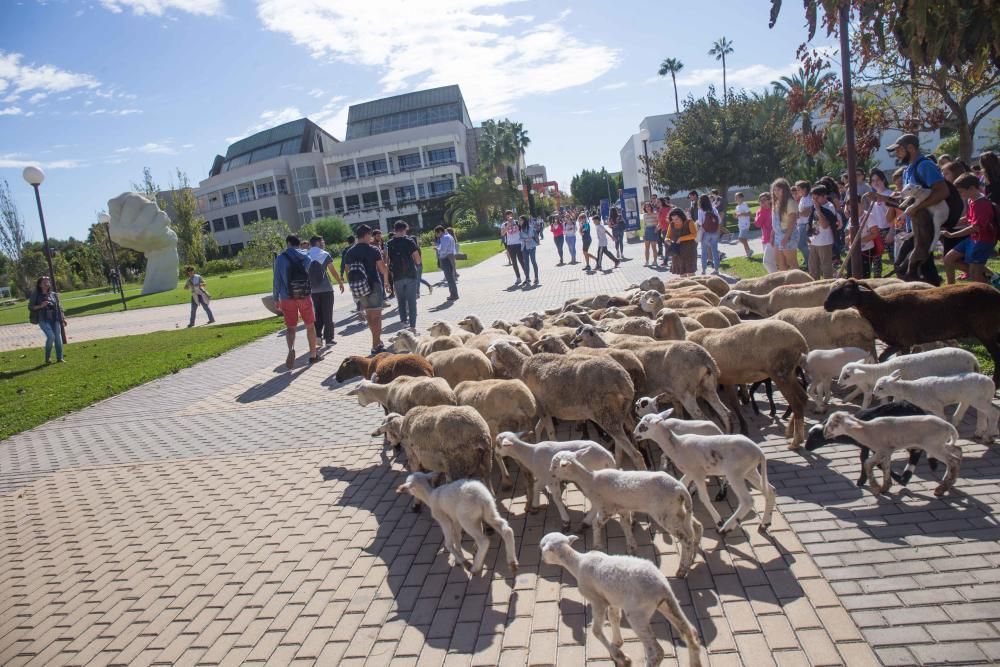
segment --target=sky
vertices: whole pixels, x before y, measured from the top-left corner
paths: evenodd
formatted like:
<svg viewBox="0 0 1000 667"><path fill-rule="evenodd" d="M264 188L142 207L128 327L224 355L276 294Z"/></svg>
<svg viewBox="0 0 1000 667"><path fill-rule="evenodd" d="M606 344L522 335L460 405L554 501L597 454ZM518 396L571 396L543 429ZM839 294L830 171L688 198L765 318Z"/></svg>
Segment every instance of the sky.
<svg viewBox="0 0 1000 667"><path fill-rule="evenodd" d="M213 159L237 139L305 115L343 140L349 104L441 85L459 84L474 122L506 117L523 123L531 139L526 161L546 165L550 178L568 191L570 178L584 168L620 170L619 151L644 117L674 111L671 81L656 74L663 57L676 57L685 64L677 79L681 97L705 95L709 84L721 89L721 64L707 54L716 38L727 36L735 50L726 60L729 87L758 90L797 68L795 52L805 35L802 7L787 2L775 29L767 29L770 1L584 0L75 0L0 0L0 178L8 182L33 240L41 240L33 194L20 175L25 165L38 164L47 172L41 193L50 236L82 238L110 198L130 189L147 165L164 190L177 181L178 168L195 184L206 177Z"/></svg>

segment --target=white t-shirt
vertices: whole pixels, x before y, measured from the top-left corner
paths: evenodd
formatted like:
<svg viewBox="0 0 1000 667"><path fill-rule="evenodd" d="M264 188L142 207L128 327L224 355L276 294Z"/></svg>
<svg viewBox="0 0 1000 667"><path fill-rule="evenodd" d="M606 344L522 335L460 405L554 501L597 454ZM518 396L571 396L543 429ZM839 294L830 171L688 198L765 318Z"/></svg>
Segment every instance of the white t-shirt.
<svg viewBox="0 0 1000 667"><path fill-rule="evenodd" d="M808 195L801 198L798 202L798 214L797 225L801 227L807 225L813 206L811 199Z"/></svg>
<svg viewBox="0 0 1000 667"><path fill-rule="evenodd" d="M744 202L737 205L735 209L738 223L738 227L740 231L747 231L750 227L750 206Z"/></svg>
<svg viewBox="0 0 1000 667"><path fill-rule="evenodd" d="M817 212L816 220L814 222L814 226L818 233L810 238L810 244L814 246L831 246L834 242L834 230L831 225L825 228L821 226L820 220L829 222L821 213ZM823 204L823 208L834 214L832 219L836 220L836 212L833 205L828 202Z"/></svg>
<svg viewBox="0 0 1000 667"><path fill-rule="evenodd" d="M564 236L569 237L575 237L576 233L576 223L573 221L563 222L563 232Z"/></svg>
<svg viewBox="0 0 1000 667"><path fill-rule="evenodd" d="M887 205L881 202L876 202L872 207L869 219L869 223L873 223L882 230L887 230L890 226L888 219L888 209ZM893 193L889 190L885 190L878 193L887 196Z"/></svg>
<svg viewBox="0 0 1000 667"><path fill-rule="evenodd" d="M505 233L507 245L521 245L521 239L520 230L516 222L512 221L510 222L505 222L507 231Z"/></svg>
<svg viewBox="0 0 1000 667"><path fill-rule="evenodd" d="M598 246L602 246L606 247L608 244L608 234L607 229L604 224L596 224L592 223L592 227L596 232L598 242Z"/></svg>

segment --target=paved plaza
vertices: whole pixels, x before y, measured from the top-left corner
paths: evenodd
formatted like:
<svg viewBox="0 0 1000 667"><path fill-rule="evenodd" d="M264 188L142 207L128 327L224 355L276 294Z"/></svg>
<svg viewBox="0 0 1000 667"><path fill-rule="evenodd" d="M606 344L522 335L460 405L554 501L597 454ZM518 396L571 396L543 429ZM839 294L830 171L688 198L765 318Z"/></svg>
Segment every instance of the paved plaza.
<svg viewBox="0 0 1000 667"><path fill-rule="evenodd" d="M416 514L394 489L404 478L403 468L370 432L382 419L378 406L361 407L332 376L344 354L366 354L371 339L338 295L338 343L321 364L308 366L303 336L296 367L284 371L284 338L274 335L11 438L0 445L0 665L288 664L345 665L611 665L606 649L590 634L592 620L573 578L560 568L540 564L538 540L561 525L555 510L526 515L523 478L498 501L514 530L521 569L510 574L493 535L485 578L448 566L439 530L427 511ZM842 445L802 454L786 450L782 425L748 413L754 439L764 444L779 502L771 532L760 536L757 516L721 541L703 507L695 505L706 535L690 576L671 582L686 614L697 626L711 665L839 665L982 664L1000 660L1000 530L994 517L1000 500L1000 460L995 449L962 440L965 457L956 488L944 499L933 498L934 475L922 463L910 485L879 498L857 487L858 450ZM551 238L539 250L542 286L509 293L513 273L500 256L460 272L460 301L446 305L444 289L421 297L419 327L476 313L487 323L559 304L571 296L619 290L654 272L642 266L641 245L630 245L621 270L587 276L577 265L556 268ZM644 517L637 530L642 553L671 576L677 565L676 545L649 537ZM686 650L661 617L654 626L668 655L663 664L685 664ZM583 496L574 488L566 493L574 525L583 517ZM643 648L626 627L624 649L638 665ZM625 553L621 529L609 523L609 551ZM971 417L960 428L963 437L972 436ZM399 327L391 309L389 331Z"/></svg>

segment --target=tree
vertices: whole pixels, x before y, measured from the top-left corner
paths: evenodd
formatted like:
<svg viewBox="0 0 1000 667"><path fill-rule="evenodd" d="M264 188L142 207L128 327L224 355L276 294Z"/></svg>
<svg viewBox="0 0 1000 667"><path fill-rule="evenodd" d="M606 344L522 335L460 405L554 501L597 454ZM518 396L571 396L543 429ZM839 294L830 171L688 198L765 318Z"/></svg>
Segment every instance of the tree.
<svg viewBox="0 0 1000 667"><path fill-rule="evenodd" d="M716 186L725 198L729 185L747 185L767 182L781 173L781 164L789 152L788 131L790 119L786 110L744 92L731 96L728 104L723 105L716 96L714 88L710 88L707 97L698 100L688 99L683 110L672 127L667 130L664 149L651 156L647 166L651 177L662 190Z"/></svg>
<svg viewBox="0 0 1000 667"><path fill-rule="evenodd" d="M669 73L672 79L675 96L675 112L680 113L679 100L676 79L676 74L680 72L683 68L683 64L679 59L673 58L665 58L662 62L658 71L659 76L665 76Z"/></svg>
<svg viewBox="0 0 1000 667"><path fill-rule="evenodd" d="M504 179L511 183L514 179L512 165L516 165L518 159L524 152L530 142L527 132L521 123L504 119L499 121L489 120L483 122L479 140L479 153L480 161L491 173Z"/></svg>
<svg viewBox="0 0 1000 667"><path fill-rule="evenodd" d="M772 83L775 92L787 98L789 106L793 113L798 113L801 136L810 136L813 131L812 116L817 107L818 102L821 98L820 93L825 91L838 80L832 71L824 71L827 67L825 63L821 66L807 70L803 67L799 67L798 72L791 76L784 76ZM806 159L807 165L812 165L812 157L807 154Z"/></svg>
<svg viewBox="0 0 1000 667"><path fill-rule="evenodd" d="M153 178L149 167L143 167L143 179L140 183L133 182L132 187L134 192L141 194L151 201L155 202L159 206L163 208L160 198L160 188Z"/></svg>
<svg viewBox="0 0 1000 667"><path fill-rule="evenodd" d="M300 228L298 234L301 239L305 240L314 236L321 236L329 248L346 242L347 237L352 234L352 230L343 218L336 216L327 216L329 217L318 218Z"/></svg>
<svg viewBox="0 0 1000 667"><path fill-rule="evenodd" d="M239 257L244 267L259 268L266 268L271 267L276 256L284 250L286 246L285 238L291 233L287 223L281 220L263 219L252 223L245 228L250 235L250 239L246 247L240 251Z"/></svg>
<svg viewBox="0 0 1000 667"><path fill-rule="evenodd" d="M178 181L176 187L172 184L171 189L173 193L172 201L174 216L171 222L171 227L177 235L178 241L178 248L181 260L185 264L196 266L203 266L206 258L203 236L204 219L197 215L197 200L190 185L185 173L178 168L176 172Z"/></svg>
<svg viewBox="0 0 1000 667"><path fill-rule="evenodd" d="M500 188L509 189L504 186L496 186L491 176L485 173L461 177L456 188L447 200L447 213L452 216L465 211L471 211L480 225L488 224L490 211L499 204L502 199L498 191Z"/></svg>
<svg viewBox="0 0 1000 667"><path fill-rule="evenodd" d="M592 208L600 206L600 200L608 198L615 199L618 189L622 188L621 177L621 172L609 173L603 166L600 171L584 169L572 178L570 186L572 195L576 202L585 207Z"/></svg>
<svg viewBox="0 0 1000 667"><path fill-rule="evenodd" d="M23 252L28 239L25 225L10 190L8 182L4 180L0 186L0 252L10 260L10 267L15 286L24 294L29 294L32 287L30 275L25 271L21 261Z"/></svg>
<svg viewBox="0 0 1000 667"><path fill-rule="evenodd" d="M713 47L709 50L708 55L716 56L716 60L721 60L723 69L723 104L728 103L728 91L726 77L726 56L733 53L733 43L723 36L713 44Z"/></svg>

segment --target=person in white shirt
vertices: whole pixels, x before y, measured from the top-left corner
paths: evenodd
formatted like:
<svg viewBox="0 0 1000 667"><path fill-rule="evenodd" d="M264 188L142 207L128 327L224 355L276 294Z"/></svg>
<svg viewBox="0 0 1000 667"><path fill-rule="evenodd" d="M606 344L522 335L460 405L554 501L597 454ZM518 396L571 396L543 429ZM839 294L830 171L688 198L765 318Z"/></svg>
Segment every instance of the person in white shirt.
<svg viewBox="0 0 1000 667"><path fill-rule="evenodd" d="M750 219L751 215L751 211L749 205L745 202L745 198L743 192L737 192L735 195L736 205L735 210L738 226L738 238L743 247L747 258L751 258L753 253L748 244L751 223Z"/></svg>
<svg viewBox="0 0 1000 667"><path fill-rule="evenodd" d="M615 263L615 268L618 268L620 261L613 253L608 250L608 244L610 232L602 223L601 215L594 215L592 218L592 226L597 236L598 244L598 252L596 256L596 270L602 270L601 263L603 255L609 256Z"/></svg>
<svg viewBox="0 0 1000 667"><path fill-rule="evenodd" d="M878 228L883 241L883 245L889 252L890 260L894 262L893 226L890 220L892 216L889 206L881 200L876 199L872 207L871 216ZM894 193L888 187L887 174L876 168L871 170L869 180L874 193L888 197ZM862 198L862 203L866 206L866 199ZM881 258L878 262L881 266Z"/></svg>
<svg viewBox="0 0 1000 667"><path fill-rule="evenodd" d="M807 229L810 217L813 207L813 203L811 197L811 185L808 181L802 180L798 180L792 188L793 196L797 203L798 209L797 227L798 233L798 249L802 254L804 263L803 270L808 270L808 258L809 254Z"/></svg>
<svg viewBox="0 0 1000 667"><path fill-rule="evenodd" d="M828 193L826 186L818 185L811 188L811 199L814 205L807 223L807 228L809 236L809 250L808 259L809 273L814 279L827 278L833 278L832 252L834 241L834 230L839 227L840 222L833 205L827 201Z"/></svg>
<svg viewBox="0 0 1000 667"><path fill-rule="evenodd" d="M505 211L505 220L501 229L501 233L505 236L507 253L515 272L516 278L514 285L516 287L521 285L521 276L520 267L524 267L527 277L527 267L524 266L521 242L521 231L517 221L515 218L512 210ZM530 284L526 276L524 284Z"/></svg>

